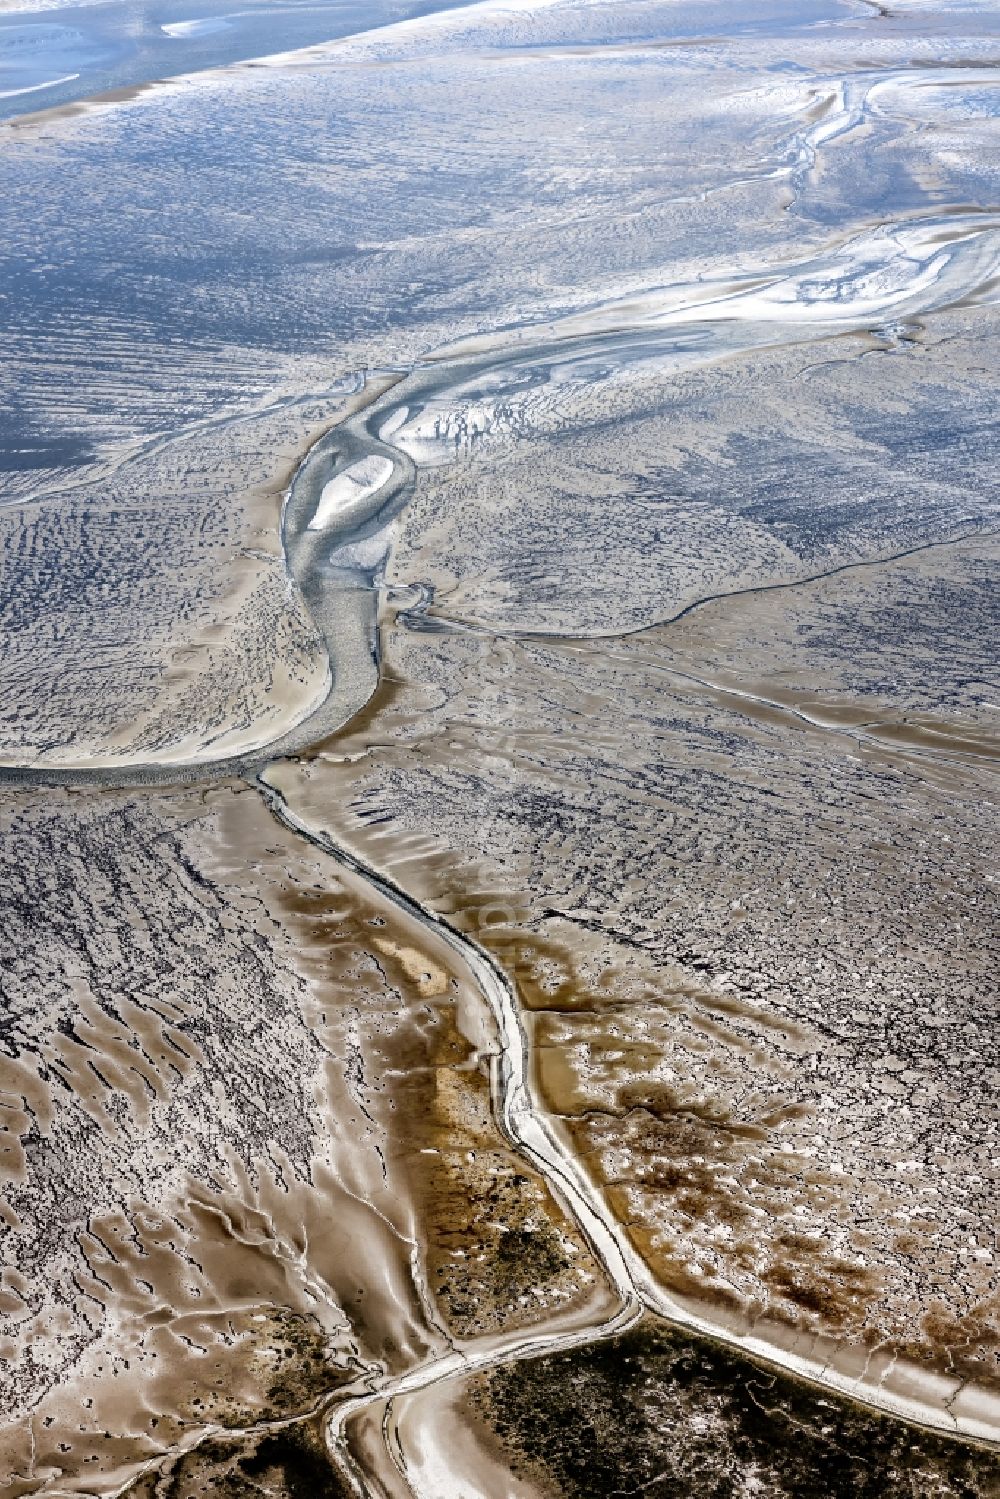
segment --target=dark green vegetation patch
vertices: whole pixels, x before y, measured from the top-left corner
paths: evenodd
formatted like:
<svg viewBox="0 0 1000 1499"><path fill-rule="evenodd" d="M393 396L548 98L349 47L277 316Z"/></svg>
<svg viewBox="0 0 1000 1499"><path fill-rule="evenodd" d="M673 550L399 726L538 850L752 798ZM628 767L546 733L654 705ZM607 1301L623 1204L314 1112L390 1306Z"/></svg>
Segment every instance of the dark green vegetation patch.
<svg viewBox="0 0 1000 1499"><path fill-rule="evenodd" d="M349 1492L330 1462L319 1431L306 1424L273 1430L247 1438L210 1440L158 1470L151 1472L129 1490L129 1499L187 1499L349 1499Z"/></svg>
<svg viewBox="0 0 1000 1499"><path fill-rule="evenodd" d="M513 1468L563 1499L608 1499L614 1495L640 1495L655 1499L727 1499L755 1495L773 1499L993 1499L1000 1494L1000 1457L988 1451L875 1413L748 1360L709 1340L695 1340L651 1320L629 1333L568 1352L499 1367L475 1381L473 1399L507 1451Z"/></svg>

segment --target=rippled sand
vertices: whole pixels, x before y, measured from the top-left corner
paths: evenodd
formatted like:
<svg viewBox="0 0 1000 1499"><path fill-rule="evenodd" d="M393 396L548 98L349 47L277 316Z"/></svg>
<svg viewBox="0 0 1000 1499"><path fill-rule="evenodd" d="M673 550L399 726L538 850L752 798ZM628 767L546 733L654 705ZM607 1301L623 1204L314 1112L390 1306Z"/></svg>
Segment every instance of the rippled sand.
<svg viewBox="0 0 1000 1499"><path fill-rule="evenodd" d="M996 428L1000 232L995 78L1000 16L984 5L556 3L446 11L244 64L86 98L4 125L0 544L6 604L0 670L0 873L4 894L0 1496L349 1494L500 1499L616 1493L991 1496L1000 1485L995 1068ZM169 16L180 47L207 17Z"/></svg>

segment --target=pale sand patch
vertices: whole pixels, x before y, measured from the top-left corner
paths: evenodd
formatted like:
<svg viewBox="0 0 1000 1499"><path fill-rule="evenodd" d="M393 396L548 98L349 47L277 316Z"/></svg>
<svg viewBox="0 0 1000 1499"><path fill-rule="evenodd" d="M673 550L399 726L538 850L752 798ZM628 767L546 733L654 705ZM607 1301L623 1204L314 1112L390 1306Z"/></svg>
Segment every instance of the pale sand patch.
<svg viewBox="0 0 1000 1499"><path fill-rule="evenodd" d="M324 486L315 514L309 524L308 530L324 530L333 520L349 514L352 508L370 497L386 483L392 474L394 467L391 459L373 454L357 462L337 475Z"/></svg>
<svg viewBox="0 0 1000 1499"><path fill-rule="evenodd" d="M231 29L231 21L224 17L211 17L162 24L160 28L163 33L172 38L179 39L209 35L224 30Z"/></svg>
<svg viewBox="0 0 1000 1499"><path fill-rule="evenodd" d="M434 1494L440 1499L462 1499L475 1494L503 1495L503 1499L540 1499L538 1487L513 1473L495 1449L495 1438L485 1425L470 1418L470 1410L463 1408L464 1380L441 1380L397 1399L390 1414L383 1405L376 1406L372 1414L391 1421L395 1438L406 1457L407 1478L415 1493Z"/></svg>
<svg viewBox="0 0 1000 1499"><path fill-rule="evenodd" d="M448 985L448 976L446 971L430 959L422 949L409 946L401 946L388 939L373 938L373 944L379 952L396 958L409 978L415 983L421 997L430 997L446 992Z"/></svg>

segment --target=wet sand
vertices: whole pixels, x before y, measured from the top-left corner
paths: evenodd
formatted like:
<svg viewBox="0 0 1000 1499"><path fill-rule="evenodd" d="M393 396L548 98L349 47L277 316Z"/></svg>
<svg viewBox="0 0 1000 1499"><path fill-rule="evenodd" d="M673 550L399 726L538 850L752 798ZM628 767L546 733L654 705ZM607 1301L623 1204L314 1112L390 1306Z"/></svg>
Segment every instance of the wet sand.
<svg viewBox="0 0 1000 1499"><path fill-rule="evenodd" d="M735 16L710 39L678 8L474 7L296 54L48 111L9 135L11 189L56 207L19 253L49 256L10 307L12 362L5 554L10 563L0 840L6 906L3 1209L8 1235L0 1308L5 1397L3 1494L563 1496L684 1482L689 1492L855 1493L992 1494L1000 1412L989 1023L995 702L988 651L996 529L989 370L997 360L997 193L982 147L992 118L989 25L924 14L903 22L817 2L806 17ZM59 183L77 171L80 263L115 252L133 311L102 310L99 278L60 253Z"/></svg>

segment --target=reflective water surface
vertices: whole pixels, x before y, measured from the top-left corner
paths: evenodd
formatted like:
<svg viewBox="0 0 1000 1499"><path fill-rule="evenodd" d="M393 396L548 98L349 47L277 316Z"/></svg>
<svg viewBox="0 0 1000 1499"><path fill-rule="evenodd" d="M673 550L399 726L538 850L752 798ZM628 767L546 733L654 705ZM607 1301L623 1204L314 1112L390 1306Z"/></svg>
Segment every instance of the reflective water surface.
<svg viewBox="0 0 1000 1499"><path fill-rule="evenodd" d="M996 1269L995 862L1000 13L992 3L825 0L520 0L454 8L187 4L9 7L0 18L0 874L5 914L0 962L0 1495L346 1495L503 1499L612 1493L993 1496L999 1483L1000 1293Z"/></svg>

